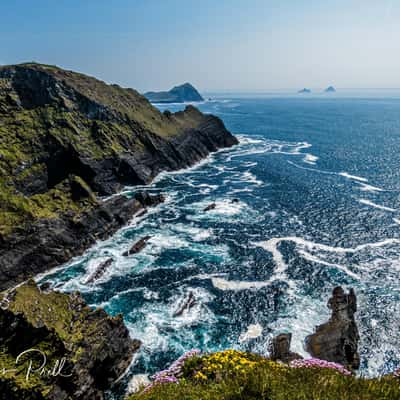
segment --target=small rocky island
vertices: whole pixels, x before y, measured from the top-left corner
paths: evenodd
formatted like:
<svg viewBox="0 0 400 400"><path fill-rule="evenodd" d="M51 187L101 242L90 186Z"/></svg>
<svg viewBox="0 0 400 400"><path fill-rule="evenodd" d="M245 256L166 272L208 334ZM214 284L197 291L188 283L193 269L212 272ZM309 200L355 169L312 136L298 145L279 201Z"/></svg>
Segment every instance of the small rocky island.
<svg viewBox="0 0 400 400"><path fill-rule="evenodd" d="M336 89L332 86L327 87L324 91L326 93L335 93L336 91Z"/></svg>
<svg viewBox="0 0 400 400"><path fill-rule="evenodd" d="M153 92L148 92L144 94L147 99L153 103L174 103L195 102L204 101L203 97L200 94L194 86L189 83L185 83L174 87L169 91Z"/></svg>
<svg viewBox="0 0 400 400"><path fill-rule="evenodd" d="M311 90L307 88L304 88L300 90L297 92L300 94L307 94L311 93Z"/></svg>

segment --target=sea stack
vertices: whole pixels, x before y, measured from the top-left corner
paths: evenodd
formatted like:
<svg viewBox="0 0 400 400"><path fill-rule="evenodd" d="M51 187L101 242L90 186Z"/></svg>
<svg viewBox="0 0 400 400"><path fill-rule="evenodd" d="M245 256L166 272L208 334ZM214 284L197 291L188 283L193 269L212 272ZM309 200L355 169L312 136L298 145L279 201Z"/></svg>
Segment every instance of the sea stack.
<svg viewBox="0 0 400 400"><path fill-rule="evenodd" d="M337 287L333 289L332 297L329 300L327 305L332 311L329 321L321 325L317 326L314 333L306 337L305 342L306 351L314 357L321 359L338 363L350 369L358 369L360 362L358 351L359 334L354 315L357 310L356 296L352 288L347 294L342 287Z"/></svg>

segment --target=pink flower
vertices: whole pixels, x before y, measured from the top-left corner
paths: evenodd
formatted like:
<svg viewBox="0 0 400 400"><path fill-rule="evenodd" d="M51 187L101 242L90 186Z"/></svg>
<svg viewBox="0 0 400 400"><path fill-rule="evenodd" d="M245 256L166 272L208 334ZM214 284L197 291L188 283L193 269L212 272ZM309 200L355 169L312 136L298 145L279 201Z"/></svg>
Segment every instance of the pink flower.
<svg viewBox="0 0 400 400"><path fill-rule="evenodd" d="M324 368L333 369L339 372L344 375L349 376L351 375L351 372L345 368L345 367L340 364L319 359L315 358L311 358L309 359L295 360L291 362L290 363L290 367L295 368Z"/></svg>
<svg viewBox="0 0 400 400"><path fill-rule="evenodd" d="M152 376L153 382L144 389L144 393L150 390L156 385L168 383L174 383L179 384L178 376L179 378L182 374L182 369L185 361L201 353L199 349L195 349L185 353L175 361L171 365L169 368L158 372Z"/></svg>

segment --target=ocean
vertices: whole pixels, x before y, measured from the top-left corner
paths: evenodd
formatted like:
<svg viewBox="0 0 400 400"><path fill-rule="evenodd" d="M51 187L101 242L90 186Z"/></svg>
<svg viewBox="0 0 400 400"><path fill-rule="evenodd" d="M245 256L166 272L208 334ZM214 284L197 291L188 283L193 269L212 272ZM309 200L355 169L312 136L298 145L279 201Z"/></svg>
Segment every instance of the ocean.
<svg viewBox="0 0 400 400"><path fill-rule="evenodd" d="M238 95L232 94L211 95L212 100L197 105L201 110L219 116L241 142L233 148L219 151L189 170L161 174L148 188L149 192L166 194L166 202L132 221L108 240L99 242L83 255L40 278L67 292L79 290L90 305L103 307L114 316L121 312L133 338L141 339L143 344L132 365L130 374L151 373L164 368L186 351L195 348L207 351L235 348L266 354L270 337L281 332L293 332L292 349L304 355L303 341L315 326L327 320L330 314L326 304L333 286L354 287L358 298L357 320L360 332L361 374L373 376L392 371L400 361L400 96L390 92L381 95L362 93L357 95L288 96L277 94ZM111 256L113 263L102 278L93 285L84 284L98 264ZM146 248L138 254L123 258L122 253L146 234L151 236ZM193 296L194 305L180 316L175 313L188 296ZM184 105L161 105L160 109L180 110ZM129 187L123 192L129 196L143 188ZM216 204L213 210L203 211L211 202Z"/></svg>

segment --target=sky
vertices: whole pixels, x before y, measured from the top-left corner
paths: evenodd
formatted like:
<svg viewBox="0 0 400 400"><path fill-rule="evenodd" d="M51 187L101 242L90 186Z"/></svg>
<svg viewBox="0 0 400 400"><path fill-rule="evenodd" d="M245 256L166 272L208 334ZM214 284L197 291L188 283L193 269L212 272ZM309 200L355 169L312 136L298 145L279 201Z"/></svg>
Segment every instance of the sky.
<svg viewBox="0 0 400 400"><path fill-rule="evenodd" d="M0 9L0 64L12 64L29 61L56 65L88 74L109 82L135 88L140 91L168 89L177 84L189 81L202 91L263 91L304 87L323 88L332 85L338 88L400 88L400 0L183 0L3 0Z"/></svg>

